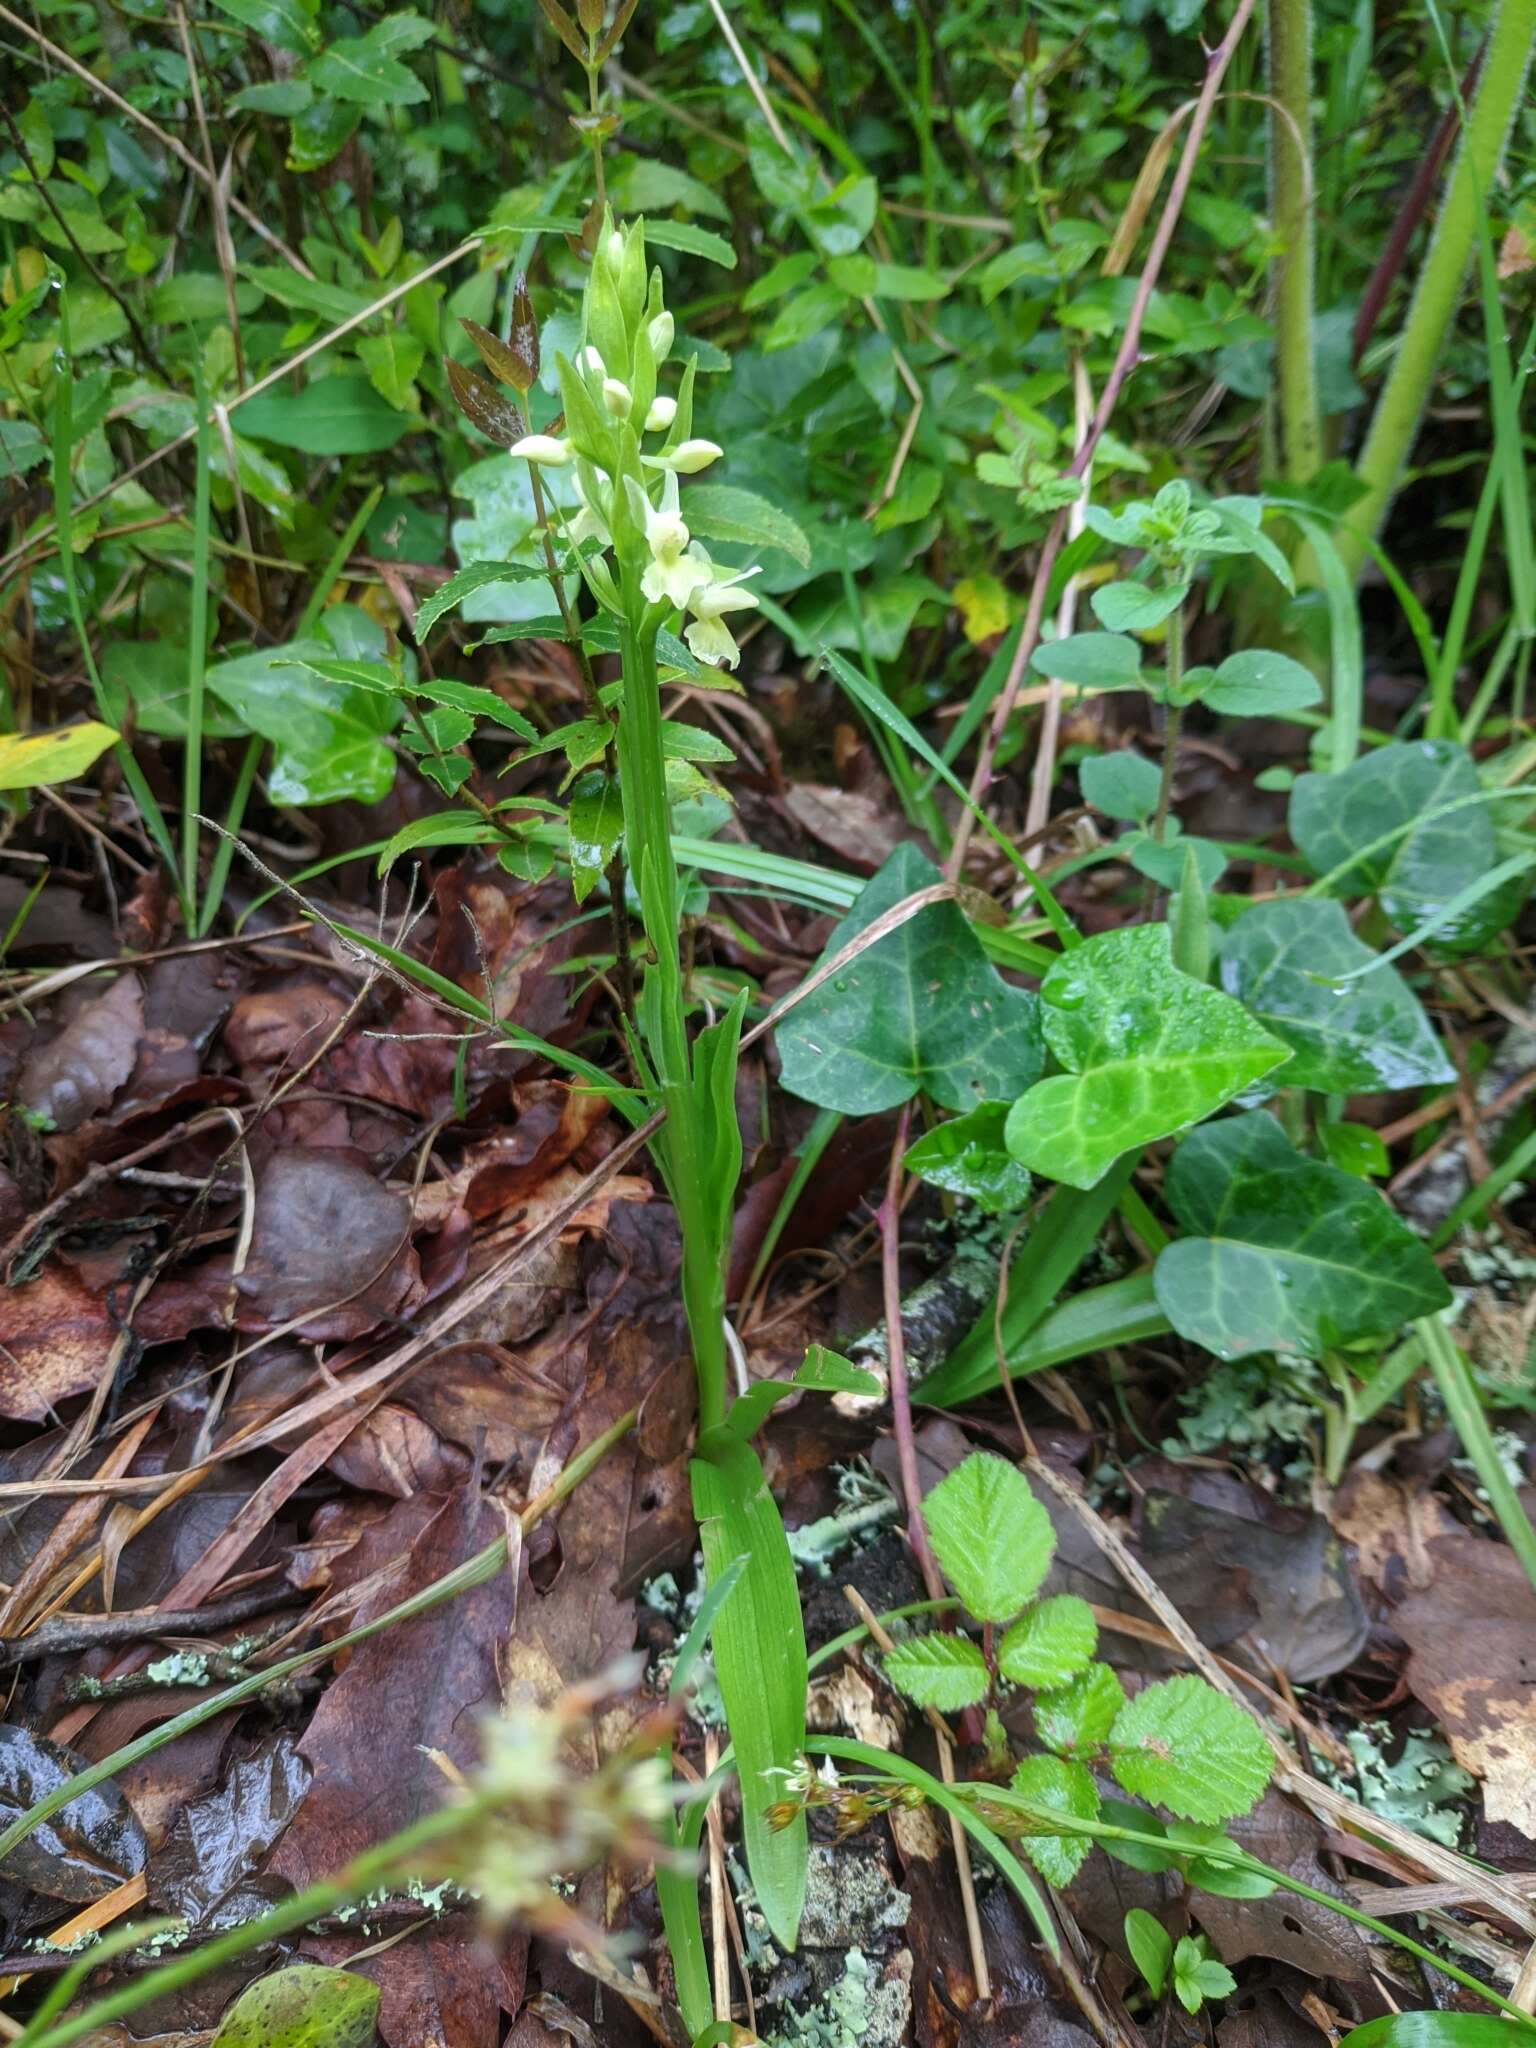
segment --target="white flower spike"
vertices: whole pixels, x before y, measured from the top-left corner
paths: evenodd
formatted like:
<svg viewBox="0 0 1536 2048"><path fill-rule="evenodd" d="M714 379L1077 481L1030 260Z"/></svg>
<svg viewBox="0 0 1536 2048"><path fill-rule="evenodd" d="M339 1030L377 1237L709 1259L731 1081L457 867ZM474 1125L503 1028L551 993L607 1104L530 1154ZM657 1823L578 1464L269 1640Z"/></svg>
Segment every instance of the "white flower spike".
<svg viewBox="0 0 1536 2048"><path fill-rule="evenodd" d="M568 439L554 437L544 434L533 434L524 437L512 445L508 453L534 463L549 466L562 466L572 462L576 452L573 443Z"/></svg>

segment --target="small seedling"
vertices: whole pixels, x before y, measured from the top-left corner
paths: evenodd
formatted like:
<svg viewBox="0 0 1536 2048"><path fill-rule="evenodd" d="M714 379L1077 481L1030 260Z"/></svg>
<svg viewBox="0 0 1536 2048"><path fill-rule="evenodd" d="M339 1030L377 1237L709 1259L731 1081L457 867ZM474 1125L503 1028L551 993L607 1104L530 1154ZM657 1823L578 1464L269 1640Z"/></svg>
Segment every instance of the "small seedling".
<svg viewBox="0 0 1536 2048"><path fill-rule="evenodd" d="M1133 1908L1125 1915L1124 1932L1130 1955L1155 2000L1169 1987L1189 2014L1197 2014L1208 1999L1226 1997L1236 1988L1233 1976L1211 1953L1206 1936L1183 1936L1176 1944L1153 1914L1141 1908Z"/></svg>

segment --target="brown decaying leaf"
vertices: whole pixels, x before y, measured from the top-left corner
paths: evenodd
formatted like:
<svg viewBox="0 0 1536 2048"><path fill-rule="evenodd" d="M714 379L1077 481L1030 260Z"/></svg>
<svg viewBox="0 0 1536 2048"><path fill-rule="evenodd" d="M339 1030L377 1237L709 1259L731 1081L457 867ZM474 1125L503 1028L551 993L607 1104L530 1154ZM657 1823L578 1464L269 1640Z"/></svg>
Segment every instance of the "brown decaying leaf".
<svg viewBox="0 0 1536 2048"><path fill-rule="evenodd" d="M117 1787L110 1781L79 1795L17 1845L6 1860L6 1877L14 1883L47 1896L84 1904L104 1896L145 1868L146 1847L141 1827ZM86 1768L87 1759L25 1728L0 1723L0 1814L9 1820Z"/></svg>
<svg viewBox="0 0 1536 2048"><path fill-rule="evenodd" d="M1505 1546L1462 1531L1434 1539L1427 1547L1434 1574L1429 1584L1411 1592L1395 1611L1391 1621L1411 1650L1405 1676L1412 1693L1439 1719L1456 1761L1482 1781L1485 1819L1508 1822L1527 1836L1536 1835L1536 1597L1516 1556Z"/></svg>
<svg viewBox="0 0 1536 2048"><path fill-rule="evenodd" d="M104 992L86 999L52 1039L29 1055L23 1066L19 1099L36 1115L48 1118L56 1130L69 1133L107 1107L133 1073L145 1024L143 988L138 976L131 972L118 976Z"/></svg>
<svg viewBox="0 0 1536 2048"><path fill-rule="evenodd" d="M259 1331L304 1319L300 1334L310 1340L353 1338L373 1329L382 1318L405 1312L419 1285L419 1267L409 1242L411 1207L409 1195L383 1187L360 1154L345 1148L296 1147L276 1153L258 1172L254 1229L249 1259L236 1284L240 1295L239 1327Z"/></svg>
<svg viewBox="0 0 1536 2048"><path fill-rule="evenodd" d="M45 1421L61 1401L93 1389L106 1365L116 1333L106 1303L91 1292L68 1267L49 1262L35 1279L20 1287L0 1289L0 1414L12 1420Z"/></svg>

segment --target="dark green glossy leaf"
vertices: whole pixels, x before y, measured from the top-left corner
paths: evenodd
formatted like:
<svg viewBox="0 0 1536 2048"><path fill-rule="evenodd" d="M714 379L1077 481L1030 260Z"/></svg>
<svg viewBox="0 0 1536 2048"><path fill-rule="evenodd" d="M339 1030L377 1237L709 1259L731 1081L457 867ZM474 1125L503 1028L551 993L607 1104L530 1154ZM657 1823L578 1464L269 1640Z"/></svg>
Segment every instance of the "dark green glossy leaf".
<svg viewBox="0 0 1536 2048"><path fill-rule="evenodd" d="M905 1167L933 1186L971 1198L986 1214L1010 1214L1022 1208L1028 1199L1032 1183L1028 1171L1010 1156L1003 1141L1008 1108L1003 1103L983 1103L973 1110L938 1125L916 1141L906 1154Z"/></svg>
<svg viewBox="0 0 1536 2048"><path fill-rule="evenodd" d="M931 903L855 958L848 967L796 1007L777 1031L784 1085L805 1100L850 1114L868 1115L899 1105L921 1091L946 1108L961 1110L1014 1096L1039 1074L1042 1059L1036 999L1002 982L955 903ZM821 957L831 958L883 913L941 879L937 870L908 842L895 849L835 931Z"/></svg>
<svg viewBox="0 0 1536 2048"><path fill-rule="evenodd" d="M1509 2019L1486 2014L1425 2011L1386 2014L1355 2028L1344 2036L1338 2048L1508 2048L1511 2041L1524 2039L1530 2030L1512 2028Z"/></svg>
<svg viewBox="0 0 1536 2048"><path fill-rule="evenodd" d="M569 810L569 854L573 896L580 905L604 875L623 834L623 807L617 783L602 772L583 776L573 788Z"/></svg>
<svg viewBox="0 0 1536 2048"><path fill-rule="evenodd" d="M1433 1085L1453 1081L1456 1075L1416 997L1390 964L1372 965L1376 955L1355 936L1342 905L1328 898L1291 898L1260 903L1243 912L1222 941L1218 966L1221 987L1244 1003L1267 1029L1292 1048L1293 1058L1279 1077L1286 1085L1342 1094Z"/></svg>
<svg viewBox="0 0 1536 2048"><path fill-rule="evenodd" d="M1295 843L1318 876L1333 876L1330 887L1341 896L1375 894L1399 931L1414 930L1489 872L1497 858L1494 805L1485 800L1472 757L1456 742L1441 740L1394 744L1377 749L1338 775L1307 774L1299 779L1291 795L1288 826ZM1478 950L1509 924L1523 898L1525 879L1517 875L1479 902L1447 919L1428 942L1437 950L1461 954Z"/></svg>
<svg viewBox="0 0 1536 2048"><path fill-rule="evenodd" d="M388 793L395 775L395 755L384 739L403 715L397 698L321 676L308 664L333 657L334 649L324 641L317 640L231 658L208 669L207 688L250 729L271 741L274 748L268 786L275 801L303 805L350 799L375 803Z"/></svg>
<svg viewBox="0 0 1536 2048"><path fill-rule="evenodd" d="M1050 970L1041 986L1041 1015L1046 1042L1068 1072L1040 1082L1014 1104L1006 1126L1009 1150L1033 1170L1080 1188L1093 1187L1120 1154L1196 1123L1289 1057L1288 1049L1254 1022L1236 1001L1183 975L1172 965L1169 929L1162 924L1127 928L1090 939Z"/></svg>
<svg viewBox="0 0 1536 2048"><path fill-rule="evenodd" d="M1386 1334L1402 1323L1448 1306L1451 1296L1428 1251L1376 1192L1351 1175L1295 1152L1272 1117L1258 1111L1210 1126L1187 1139L1173 1158L1164 1193L1186 1235L1160 1254L1154 1276L1159 1303L1179 1333L1225 1359L1280 1348L1313 1356L1365 1336Z"/></svg>

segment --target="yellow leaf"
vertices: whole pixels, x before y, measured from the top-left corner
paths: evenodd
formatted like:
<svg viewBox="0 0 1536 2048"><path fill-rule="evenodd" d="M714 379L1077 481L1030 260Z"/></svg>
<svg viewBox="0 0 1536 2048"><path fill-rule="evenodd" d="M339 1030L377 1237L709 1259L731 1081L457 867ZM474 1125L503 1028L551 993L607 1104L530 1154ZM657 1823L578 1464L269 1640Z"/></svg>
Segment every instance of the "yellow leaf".
<svg viewBox="0 0 1536 2048"><path fill-rule="evenodd" d="M958 582L952 593L952 601L961 614L965 636L973 645L1002 633L1008 625L1008 602L1006 589L999 579L988 573Z"/></svg>
<svg viewBox="0 0 1536 2048"><path fill-rule="evenodd" d="M117 733L99 722L90 721L38 735L0 735L0 790L22 789L65 781L85 772L119 737Z"/></svg>

